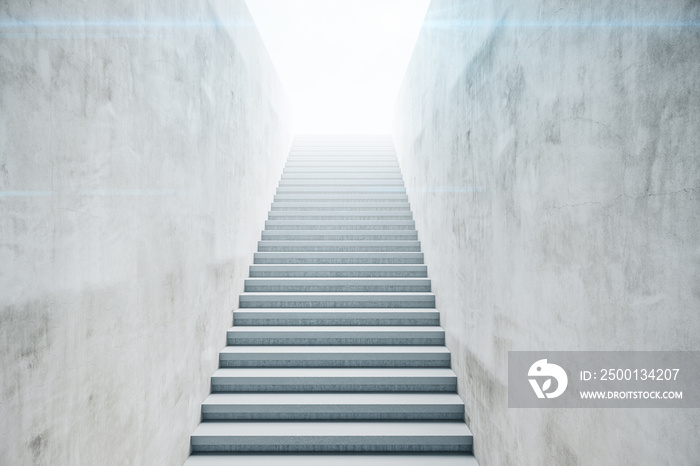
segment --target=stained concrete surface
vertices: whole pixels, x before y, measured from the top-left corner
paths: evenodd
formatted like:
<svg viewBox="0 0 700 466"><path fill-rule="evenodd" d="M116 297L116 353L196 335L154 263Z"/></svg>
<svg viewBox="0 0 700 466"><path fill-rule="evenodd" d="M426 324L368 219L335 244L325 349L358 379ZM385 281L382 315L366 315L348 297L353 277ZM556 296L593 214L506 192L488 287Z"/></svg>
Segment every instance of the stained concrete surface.
<svg viewBox="0 0 700 466"><path fill-rule="evenodd" d="M209 379L218 364L218 350L226 345L225 336L291 141L286 99L275 72L243 1L166 2L47 1L5 2L0 5L0 331L0 465L88 464L181 465L189 455L189 436L200 420L200 405L209 391Z"/></svg>
<svg viewBox="0 0 700 466"><path fill-rule="evenodd" d="M534 0L469 2L433 0L397 101L394 138L446 335L474 439L475 453L481 465L696 464L700 454L699 410L629 409L507 409L507 353L513 350L700 350L700 131L700 4L696 1L643 2L605 1L592 5L579 2Z"/></svg>

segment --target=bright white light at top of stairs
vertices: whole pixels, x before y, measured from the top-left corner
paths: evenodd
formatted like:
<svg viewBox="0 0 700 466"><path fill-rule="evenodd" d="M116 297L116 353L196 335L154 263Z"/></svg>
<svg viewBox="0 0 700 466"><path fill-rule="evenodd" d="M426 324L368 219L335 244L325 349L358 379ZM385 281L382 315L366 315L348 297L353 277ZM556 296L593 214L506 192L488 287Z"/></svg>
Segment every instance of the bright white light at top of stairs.
<svg viewBox="0 0 700 466"><path fill-rule="evenodd" d="M398 92L430 0L246 0L249 8L278 72L293 107L297 132L314 134L343 133L390 133L394 102Z"/></svg>

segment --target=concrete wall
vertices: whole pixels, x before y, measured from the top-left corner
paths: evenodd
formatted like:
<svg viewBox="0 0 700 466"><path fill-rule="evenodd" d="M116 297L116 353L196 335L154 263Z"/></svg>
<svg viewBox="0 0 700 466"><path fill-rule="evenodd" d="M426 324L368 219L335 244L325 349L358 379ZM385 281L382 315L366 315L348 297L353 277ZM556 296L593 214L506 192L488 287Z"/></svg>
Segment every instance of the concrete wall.
<svg viewBox="0 0 700 466"><path fill-rule="evenodd" d="M507 409L507 353L512 350L700 350L700 54L700 4L696 1L640 2L609 0L595 2L525 0L471 2L433 0L404 82L396 106L395 141L450 348L470 427L474 430L476 455L482 465L696 464L700 455L699 410L629 409L563 410Z"/></svg>
<svg viewBox="0 0 700 466"><path fill-rule="evenodd" d="M200 405L206 394L247 270L291 141L285 95L243 1L122 2L85 0L65 2L3 2L0 8L0 211L0 465L182 465L189 452L189 435L199 421Z"/></svg>

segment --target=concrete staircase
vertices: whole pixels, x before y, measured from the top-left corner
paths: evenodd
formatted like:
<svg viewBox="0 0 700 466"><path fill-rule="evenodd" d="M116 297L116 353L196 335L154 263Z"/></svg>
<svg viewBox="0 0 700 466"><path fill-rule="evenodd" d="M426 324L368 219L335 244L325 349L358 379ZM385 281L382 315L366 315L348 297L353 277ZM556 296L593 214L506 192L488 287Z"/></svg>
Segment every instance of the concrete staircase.
<svg viewBox="0 0 700 466"><path fill-rule="evenodd" d="M456 393L457 377L450 367L450 353L444 345L444 338L398 163L390 138L322 138L298 138L292 148L258 249L228 336L228 346L220 354L220 367L211 378L212 393L202 404L202 422L191 436L192 455L185 465L394 465L477 465L471 454L472 435L463 420L464 404Z"/></svg>

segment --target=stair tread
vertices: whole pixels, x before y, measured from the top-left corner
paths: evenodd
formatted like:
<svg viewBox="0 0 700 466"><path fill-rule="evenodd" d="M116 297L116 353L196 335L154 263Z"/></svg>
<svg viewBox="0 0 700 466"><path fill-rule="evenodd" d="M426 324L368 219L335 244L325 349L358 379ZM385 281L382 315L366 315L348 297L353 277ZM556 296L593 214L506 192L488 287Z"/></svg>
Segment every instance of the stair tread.
<svg viewBox="0 0 700 466"><path fill-rule="evenodd" d="M216 455L190 456L183 466L355 466L359 465L374 466L479 466L477 461L472 455L410 454L378 454L374 455L362 454L345 455L341 454L287 455L282 454L268 455Z"/></svg>
<svg viewBox="0 0 700 466"><path fill-rule="evenodd" d="M368 354L377 353L381 354L392 353L400 354L405 353L409 354L420 353L449 354L449 350L444 346L336 346L287 346L283 345L271 346L250 346L227 346L221 350L220 354L261 353L271 354L280 353L333 353L337 354L350 353L363 353Z"/></svg>
<svg viewBox="0 0 700 466"><path fill-rule="evenodd" d="M326 368L291 368L245 367L243 368L218 368L212 377L282 377L295 379L309 377L316 378L320 377L339 378L375 378L379 377L384 378L406 377L411 378L436 377L445 377L452 378L456 377L454 371L449 368L374 368L340 368L336 367Z"/></svg>
<svg viewBox="0 0 700 466"><path fill-rule="evenodd" d="M414 270L427 270L426 264L254 264L249 267L256 270L318 270L401 270L405 269Z"/></svg>
<svg viewBox="0 0 700 466"><path fill-rule="evenodd" d="M308 283L313 284L369 284L373 285L390 284L430 284L430 278L410 277L371 277L367 278L355 277L265 277L249 277L244 280L252 284L261 284L265 283L290 285L295 284L304 284Z"/></svg>
<svg viewBox="0 0 700 466"><path fill-rule="evenodd" d="M287 436L302 437L310 436L319 437L339 436L348 437L368 437L417 436L421 437L472 436L471 432L465 423L456 421L430 422L328 422L315 422L311 421L301 422L271 422L205 422L200 424L193 433L193 437L202 436L216 436L269 437Z"/></svg>
<svg viewBox="0 0 700 466"><path fill-rule="evenodd" d="M340 203L318 202L297 202L273 203L271 206L271 211L330 211L334 212L347 211L364 211L368 209L376 209L376 211L381 211L388 210L393 211L410 212L410 204L406 201L365 201L363 202L348 202Z"/></svg>
<svg viewBox="0 0 700 466"><path fill-rule="evenodd" d="M369 229L361 230L302 230L281 229L277 230L263 230L263 238L267 237L282 236L339 236L343 237L353 236L357 237L384 236L400 236L409 239L417 239L417 234L416 230L390 230L386 229L382 230L373 230Z"/></svg>
<svg viewBox="0 0 700 466"><path fill-rule="evenodd" d="M397 244L400 245L419 245L421 241L415 240L335 240L325 241L293 240L272 241L268 240L262 240L258 243L267 244L274 244L278 243L300 245L314 245L318 244L323 245L349 245L370 246L374 245L383 246L388 246Z"/></svg>
<svg viewBox="0 0 700 466"><path fill-rule="evenodd" d="M229 329L229 332L322 332L345 332L349 333L362 332L392 332L401 333L438 331L444 332L443 328L439 326L234 326Z"/></svg>
<svg viewBox="0 0 700 466"><path fill-rule="evenodd" d="M381 220L326 220L322 219L302 220L282 220L272 219L265 221L267 225L345 225L389 225L393 226L404 225L414 225L414 220L401 220L397 219Z"/></svg>
<svg viewBox="0 0 700 466"><path fill-rule="evenodd" d="M402 230L369 230L365 233L376 235L382 235L387 234L390 232L411 233L415 234L417 230ZM303 229L293 230L262 230L267 233L273 232L275 234L285 234L290 232L294 232L309 233L307 232L317 233L317 230L305 230ZM338 233L347 234L348 230L323 230L323 233ZM362 233L365 234L364 230Z"/></svg>
<svg viewBox="0 0 700 466"><path fill-rule="evenodd" d="M398 314L413 313L438 313L439 311L434 308L409 308L407 309L393 308L310 308L247 308L243 309L238 309L234 311L234 316L238 313L323 313L330 313L334 314L345 313L373 314L382 313Z"/></svg>
<svg viewBox="0 0 700 466"><path fill-rule="evenodd" d="M287 393L280 393L271 392L267 393L213 393L206 398L202 405L248 404L253 405L259 404L296 405L332 405L341 404L356 405L360 404L395 405L411 405L424 404L447 405L463 405L461 398L455 393L366 393L359 392L339 393L326 393L322 392L308 393L299 392Z"/></svg>
<svg viewBox="0 0 700 466"><path fill-rule="evenodd" d="M370 252L341 251L337 252L286 252L282 251L276 252L268 252L264 251L254 253L255 256L266 257L279 256L322 257L378 257L382 256L391 257L423 257L423 253L410 251L405 252L401 251L394 252L392 251ZM314 241L308 241L308 243L314 243Z"/></svg>
<svg viewBox="0 0 700 466"><path fill-rule="evenodd" d="M254 297L260 297L264 296L271 297L294 296L316 296L321 297L328 296L343 296L347 297L360 298L364 297L368 298L381 297L379 298L392 296L397 297L419 297L434 296L433 292L245 292L241 294L241 296Z"/></svg>

